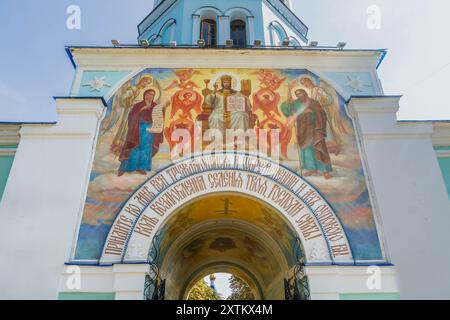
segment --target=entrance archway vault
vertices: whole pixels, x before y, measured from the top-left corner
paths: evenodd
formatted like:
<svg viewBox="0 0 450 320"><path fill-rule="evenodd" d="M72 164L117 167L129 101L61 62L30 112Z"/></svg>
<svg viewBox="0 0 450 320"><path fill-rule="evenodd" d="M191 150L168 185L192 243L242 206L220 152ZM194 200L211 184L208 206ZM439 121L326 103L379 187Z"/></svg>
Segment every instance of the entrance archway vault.
<svg viewBox="0 0 450 320"><path fill-rule="evenodd" d="M248 154L224 153L197 156L180 161L156 174L137 190L120 211L112 227L104 246L100 264L123 263L145 263L158 264L160 275L166 279L167 293L173 292L173 299L183 298L190 283L179 283L176 277L172 280L169 276L179 271L170 272L177 262L190 266L189 270L181 271L185 280L197 278L209 268L235 268L254 285L254 291L262 298L278 298L283 290L283 278L288 276L295 264L294 242L300 243L302 257L306 264L354 264L352 252L344 230L333 209L315 188L297 174L271 160ZM244 248L253 246L259 249L262 257L266 254L271 255L260 264L273 272L268 276L272 282L268 282L257 263L245 261L244 255L230 255L226 252L239 251L238 242ZM185 249L199 248L204 257L195 263L183 262L186 257ZM190 214L203 214L204 218L192 224ZM217 255L209 255L205 248L216 249ZM278 236L274 236L270 228L277 227ZM174 226L183 232L179 234L172 230ZM249 212L251 208L257 208L258 214ZM168 229L178 235L168 234ZM283 241L289 245L280 245ZM265 228L262 221L266 222Z"/></svg>
<svg viewBox="0 0 450 320"><path fill-rule="evenodd" d="M283 281L290 276L297 261L297 255L302 256L302 248L298 246L295 232L280 214L259 200L233 193L219 193L193 200L175 213L157 233L158 240L154 242L150 255L152 260L158 267L160 277L166 280L166 299L185 299L192 285L202 277L215 272L229 273L237 275L248 283L255 296L260 299L284 299ZM228 212L222 212L224 204L229 204Z"/></svg>

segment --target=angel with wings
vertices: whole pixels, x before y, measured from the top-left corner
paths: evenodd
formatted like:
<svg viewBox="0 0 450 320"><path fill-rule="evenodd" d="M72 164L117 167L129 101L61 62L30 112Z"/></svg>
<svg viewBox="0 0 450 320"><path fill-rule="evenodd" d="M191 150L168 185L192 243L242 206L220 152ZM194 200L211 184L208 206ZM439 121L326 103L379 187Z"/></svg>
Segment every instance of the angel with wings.
<svg viewBox="0 0 450 320"><path fill-rule="evenodd" d="M120 177L127 172L136 172L142 174L146 174L151 170L152 158L159 150L160 145L163 141L164 117L164 110L169 104L162 105L159 103L161 92L159 84L152 75L148 74L143 75L132 79L120 87L114 96L112 104L107 117L102 123L102 133L111 132L114 136L110 149L118 158L121 163L118 174Z"/></svg>
<svg viewBox="0 0 450 320"><path fill-rule="evenodd" d="M276 115L281 116L278 107L280 100L280 94L276 92L284 82L287 78L282 78L269 71L261 70L253 74L259 75L260 88L253 96L253 113L261 109L268 118L273 119Z"/></svg>
<svg viewBox="0 0 450 320"><path fill-rule="evenodd" d="M201 113L201 108L203 99L201 95L195 91L190 89L184 89L179 91L178 91L173 95L172 100L172 105L171 118L175 117L175 116L181 109L181 115L184 119L188 117L192 119L194 116L193 112L195 112L197 115Z"/></svg>
<svg viewBox="0 0 450 320"><path fill-rule="evenodd" d="M181 110L181 115L184 119L188 117L193 118L192 112L196 112L198 116L201 112L201 107L203 98L202 95L195 91L194 88L200 88L195 82L191 80L194 75L198 75L202 73L192 69L187 69L185 70L178 70L174 72L178 79L173 81L164 91L169 91L173 89L180 89L174 93L172 97L172 107L171 118L175 117L177 113Z"/></svg>
<svg viewBox="0 0 450 320"><path fill-rule="evenodd" d="M116 128L116 125L119 125L111 146L111 151L118 155L119 155L124 144L126 135L128 130L128 122L127 120L132 107L142 99L144 91L153 87L159 90L159 85L156 83L151 75L145 74L136 81L133 78L123 85L116 93L113 99L112 105L108 117L102 122L102 132L104 133L112 130Z"/></svg>
<svg viewBox="0 0 450 320"><path fill-rule="evenodd" d="M194 75L198 75L202 74L198 71L193 69L188 69L184 70L180 70L174 71L175 75L177 76L178 80L174 80L168 87L163 90L166 91L176 88L184 89L188 89L199 88L199 87L195 82L191 80Z"/></svg>
<svg viewBox="0 0 450 320"><path fill-rule="evenodd" d="M255 72L251 74L257 75L260 82L260 85L262 89L267 89L273 91L275 91L279 89L286 79L279 76L272 72L264 70L260 70L257 72Z"/></svg>
<svg viewBox="0 0 450 320"><path fill-rule="evenodd" d="M203 101L203 96L193 89L200 87L192 80L192 76L202 74L194 69L188 69L184 70L178 70L174 72L178 79L173 81L168 87L163 90L168 91L174 89L179 89L172 95L171 104L171 123L169 127L164 130L165 135L172 152L176 148L183 147L178 142L171 139L173 132L178 129L184 129L189 131L193 140L194 136L193 133L194 123L194 118L202 112L201 108ZM194 146L192 142L190 146Z"/></svg>
<svg viewBox="0 0 450 320"><path fill-rule="evenodd" d="M341 115L339 99L335 90L325 82L321 81L320 85L316 85L310 77L304 77L299 79L300 84L309 91L310 97L321 105L326 112L330 129L334 139L338 146L342 144L341 136L350 133L351 129L349 125Z"/></svg>

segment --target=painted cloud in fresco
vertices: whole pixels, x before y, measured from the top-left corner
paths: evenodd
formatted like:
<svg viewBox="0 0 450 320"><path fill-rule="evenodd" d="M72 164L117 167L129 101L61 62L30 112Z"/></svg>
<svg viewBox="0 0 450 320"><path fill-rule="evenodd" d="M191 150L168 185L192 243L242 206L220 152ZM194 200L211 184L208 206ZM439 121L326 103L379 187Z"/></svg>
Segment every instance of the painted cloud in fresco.
<svg viewBox="0 0 450 320"><path fill-rule="evenodd" d="M175 147L168 139L175 128L192 130L194 121L202 121L203 126L220 125L220 118L214 123L210 104L218 102L210 98L215 90L224 90L221 82L223 75L228 76L233 94L247 101L251 108L247 111L251 114L247 123L235 119L241 126L280 129L281 138L282 164L302 175L323 194L333 207L341 221L349 239L356 260L382 260L382 255L366 181L352 122L347 114L345 102L331 86L307 70L200 69L148 69L141 72L123 85L108 102L107 114L101 125L75 256L75 260L96 260L100 257L103 245L113 221L123 205L136 189L157 172L171 164L170 152ZM321 126L326 133L325 143L315 149L307 149L306 144L310 126ZM303 94L299 91L304 92L315 115L315 123L298 115L304 107L300 99ZM156 122L161 121L161 130L153 133L148 130L152 121L154 127ZM165 105L164 117L158 118L158 109ZM297 126L289 126L289 120L297 116ZM140 113L144 114L140 123L135 121Z"/></svg>

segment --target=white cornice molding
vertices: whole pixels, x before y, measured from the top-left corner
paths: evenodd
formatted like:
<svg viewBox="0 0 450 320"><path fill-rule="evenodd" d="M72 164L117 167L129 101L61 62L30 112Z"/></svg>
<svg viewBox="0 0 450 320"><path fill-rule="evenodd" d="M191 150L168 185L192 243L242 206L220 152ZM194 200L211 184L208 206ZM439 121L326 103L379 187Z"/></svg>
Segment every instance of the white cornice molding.
<svg viewBox="0 0 450 320"><path fill-rule="evenodd" d="M0 124L0 145L16 145L19 143L20 139L20 133L19 135L21 125L17 124Z"/></svg>
<svg viewBox="0 0 450 320"><path fill-rule="evenodd" d="M53 139L57 140L61 139L66 140L86 140L91 139L92 135L93 134L87 133L68 133L54 132L50 133L34 132L22 132L21 135L23 140L38 140L42 139L46 140Z"/></svg>
<svg viewBox="0 0 450 320"><path fill-rule="evenodd" d="M362 130L361 134L365 140L431 140L434 132L433 123L421 122L401 122L397 121L397 113L399 109L399 103L402 96L376 96L368 97L354 96L349 100L348 105L349 112L354 119L356 119L358 124Z"/></svg>
<svg viewBox="0 0 450 320"><path fill-rule="evenodd" d="M17 149L15 148L1 148L0 151L0 156L15 156Z"/></svg>
<svg viewBox="0 0 450 320"><path fill-rule="evenodd" d="M365 113L385 113L396 114L399 109L399 103L402 96L379 96L365 97L355 96L350 98L348 105L350 114L354 117L357 117Z"/></svg>
<svg viewBox="0 0 450 320"><path fill-rule="evenodd" d="M118 273L146 273L150 271L149 266L149 264L142 263L140 264L114 264L112 268L113 272L117 274Z"/></svg>
<svg viewBox="0 0 450 320"><path fill-rule="evenodd" d="M56 108L58 115L83 115L93 114L99 119L103 116L105 109L105 101L101 98L88 98L66 97L61 98L55 98L57 107Z"/></svg>
<svg viewBox="0 0 450 320"><path fill-rule="evenodd" d="M68 132L67 129L60 128L62 122L58 122L58 124L50 125L23 125L20 132L21 140L47 140L52 139L59 140L57 139L70 140L81 140L90 139L92 135L91 133L85 131L84 128L80 129L76 128L70 128Z"/></svg>
<svg viewBox="0 0 450 320"><path fill-rule="evenodd" d="M114 70L118 68L124 69L149 68L153 67L164 68L209 68L213 67L230 68L296 68L313 68L334 71L349 71L356 70L375 71L381 52L376 50L365 51L349 50L350 51L324 50L267 49L261 50L209 49L187 48L71 48L72 55L78 67L86 70L91 69Z"/></svg>
<svg viewBox="0 0 450 320"><path fill-rule="evenodd" d="M47 140L51 139L74 140L85 140L93 138L92 125L100 120L105 113L105 102L103 98L89 97L55 97L57 107L58 123L54 125L23 125L21 131L21 140L33 140L40 139Z"/></svg>
<svg viewBox="0 0 450 320"><path fill-rule="evenodd" d="M433 131L433 126L428 123L407 123L395 122L395 113L394 115L393 113L392 118L394 122L385 124L381 123L377 125L369 127L366 127L366 131L361 134L367 140L390 140L394 139L409 140L422 140L420 139L430 140L432 139ZM366 121L371 121L370 118Z"/></svg>
<svg viewBox="0 0 450 320"><path fill-rule="evenodd" d="M363 276L367 276L367 266L323 266L319 265L315 266L314 265L306 266L307 274L310 275L339 275L348 274L356 276L358 275ZM388 275L395 275L397 272L395 266L387 265L385 266L379 266L379 268L383 270L383 274Z"/></svg>
<svg viewBox="0 0 450 320"><path fill-rule="evenodd" d="M450 123L448 122L434 122L434 132L432 137L434 146L450 146Z"/></svg>
<svg viewBox="0 0 450 320"><path fill-rule="evenodd" d="M61 115L75 115L88 114L92 114L96 116L97 118L101 118L103 114L103 109L96 107L90 107L81 109L77 108L64 107L62 108L58 107L57 109L57 113Z"/></svg>
<svg viewBox="0 0 450 320"><path fill-rule="evenodd" d="M431 138L431 133L408 133L401 132L397 133L367 133L363 134L364 139L367 140L395 140L399 139L406 140L419 140L423 139L427 140Z"/></svg>

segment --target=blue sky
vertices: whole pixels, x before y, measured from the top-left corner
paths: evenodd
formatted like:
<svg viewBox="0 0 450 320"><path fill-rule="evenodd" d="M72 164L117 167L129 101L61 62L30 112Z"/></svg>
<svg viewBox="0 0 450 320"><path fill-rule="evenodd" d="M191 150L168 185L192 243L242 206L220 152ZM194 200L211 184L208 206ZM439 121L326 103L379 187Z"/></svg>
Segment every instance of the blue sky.
<svg viewBox="0 0 450 320"><path fill-rule="evenodd" d="M73 69L64 51L64 45L109 45L111 39L120 39L122 43L136 43L137 25L152 9L153 0L14 0L0 0L0 49L0 121L52 121L56 119L55 105L51 97L67 95L73 78ZM448 91L449 80L447 74L450 70L450 44L447 40L450 21L447 17L450 7L450 1L440 0L293 0L295 13L310 27L310 40L317 40L324 45L346 41L349 48L389 48L389 54L379 71L386 94L404 94L399 117L403 119L450 119L450 102L444 94ZM81 30L70 30L66 29L67 7L73 4L80 5L82 19ZM381 29L371 31L366 25L368 17L367 8L375 3L381 10Z"/></svg>

